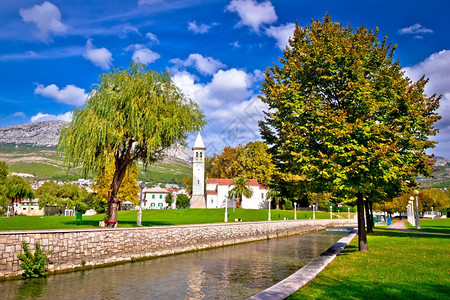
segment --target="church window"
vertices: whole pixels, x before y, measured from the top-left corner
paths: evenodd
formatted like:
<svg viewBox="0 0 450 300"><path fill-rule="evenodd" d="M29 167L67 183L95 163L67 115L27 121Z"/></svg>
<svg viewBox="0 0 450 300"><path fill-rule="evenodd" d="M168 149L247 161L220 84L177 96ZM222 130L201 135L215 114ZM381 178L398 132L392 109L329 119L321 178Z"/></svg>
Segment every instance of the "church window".
<svg viewBox="0 0 450 300"><path fill-rule="evenodd" d="M264 193L261 193L261 199L264 199Z"/></svg>
<svg viewBox="0 0 450 300"><path fill-rule="evenodd" d="M200 151L200 158L202 158L202 153Z"/></svg>
<svg viewBox="0 0 450 300"><path fill-rule="evenodd" d="M200 183L198 179L198 185Z"/></svg>
<svg viewBox="0 0 450 300"><path fill-rule="evenodd" d="M196 158L200 157L199 156L199 153L197 151L196 153Z"/></svg>

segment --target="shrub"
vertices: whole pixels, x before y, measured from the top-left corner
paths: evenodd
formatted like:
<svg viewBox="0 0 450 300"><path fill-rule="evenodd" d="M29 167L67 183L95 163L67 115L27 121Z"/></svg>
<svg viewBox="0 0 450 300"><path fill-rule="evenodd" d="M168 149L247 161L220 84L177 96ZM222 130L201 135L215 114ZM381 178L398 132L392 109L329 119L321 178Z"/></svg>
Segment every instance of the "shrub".
<svg viewBox="0 0 450 300"><path fill-rule="evenodd" d="M285 200L285 209L288 210L292 210L293 206L292 203L293 202L289 200Z"/></svg>
<svg viewBox="0 0 450 300"><path fill-rule="evenodd" d="M22 241L22 246L25 253L18 253L17 256L20 261L21 261L20 265L25 272L21 275L26 278L34 278L48 275L47 265L51 262L48 257L53 251L44 252L40 247L39 243L35 242L35 250L33 255L30 250L28 244L24 241Z"/></svg>

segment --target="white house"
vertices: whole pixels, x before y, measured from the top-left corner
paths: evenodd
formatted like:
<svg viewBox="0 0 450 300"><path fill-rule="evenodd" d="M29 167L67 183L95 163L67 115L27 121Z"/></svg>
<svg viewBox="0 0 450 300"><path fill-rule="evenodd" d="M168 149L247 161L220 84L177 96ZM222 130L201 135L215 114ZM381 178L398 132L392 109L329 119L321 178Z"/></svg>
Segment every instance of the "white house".
<svg viewBox="0 0 450 300"><path fill-rule="evenodd" d="M206 181L206 208L224 208L226 203L228 208L232 208L234 205L235 199L228 197L228 192L235 186L231 185L232 179L227 179L208 178ZM251 198L243 197L241 205L241 208L250 209L267 209L269 204L267 197L268 188L258 183L257 179L249 179L250 183L249 187L254 192Z"/></svg>
<svg viewBox="0 0 450 300"><path fill-rule="evenodd" d="M143 189L143 195L142 208L145 209L160 209L165 208L168 206L165 201L165 197L171 192L167 190L159 187L155 187L153 188L147 188Z"/></svg>

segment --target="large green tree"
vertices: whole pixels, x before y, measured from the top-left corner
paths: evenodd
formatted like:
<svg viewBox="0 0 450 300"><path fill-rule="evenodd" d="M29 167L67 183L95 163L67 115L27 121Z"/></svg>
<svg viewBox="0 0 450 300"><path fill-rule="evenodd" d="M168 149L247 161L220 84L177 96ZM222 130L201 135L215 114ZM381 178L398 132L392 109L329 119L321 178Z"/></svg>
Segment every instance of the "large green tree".
<svg viewBox="0 0 450 300"><path fill-rule="evenodd" d="M126 69L116 69L109 73L101 75L98 83L92 89L86 102L81 108L74 111L72 123L62 130L59 143L59 150L64 153L66 161L75 166L81 165L84 171L96 170L99 174L111 163L115 166L108 197L108 221L117 222L117 211L121 200L118 196L118 192L128 167L139 160L147 165L157 160L165 149L175 144L184 144L188 133L200 130L205 124L205 118L198 105L188 98L176 87L168 73L159 73L148 70L142 65L133 63Z"/></svg>
<svg viewBox="0 0 450 300"><path fill-rule="evenodd" d="M436 144L428 138L438 132L432 125L440 118L436 113L440 97L423 95L426 81L423 77L415 83L406 77L398 62L394 62L394 47L387 43L385 38L381 41L377 39L377 30L370 30L362 26L356 29L333 21L327 14L321 21L315 21L304 27L297 26L280 62L267 70L262 90L265 94L261 98L270 108L260 125L262 137L271 147L271 152L276 159L279 172L285 175L285 184L301 189L305 187L312 192L329 191L340 197L356 198L358 211L359 247L360 251L368 251L364 222L364 199L376 192L380 198L394 190L400 191L406 185L405 181L420 173L430 176L433 162L424 151Z"/></svg>
<svg viewBox="0 0 450 300"><path fill-rule="evenodd" d="M67 183L63 184L59 184L53 181L48 181L38 188L36 192L36 197L39 198L39 207L42 208L46 207L46 206L58 208L62 214L64 208L74 209L75 208L80 211L84 212L90 208L86 202L89 197L89 193L84 188L80 188L78 185L74 184Z"/></svg>
<svg viewBox="0 0 450 300"><path fill-rule="evenodd" d="M34 198L34 192L31 186L30 182L19 176L13 175L14 176L9 176L5 179L4 184L4 193L6 198L10 200L12 204L12 215L15 216L15 203L23 199L28 198Z"/></svg>

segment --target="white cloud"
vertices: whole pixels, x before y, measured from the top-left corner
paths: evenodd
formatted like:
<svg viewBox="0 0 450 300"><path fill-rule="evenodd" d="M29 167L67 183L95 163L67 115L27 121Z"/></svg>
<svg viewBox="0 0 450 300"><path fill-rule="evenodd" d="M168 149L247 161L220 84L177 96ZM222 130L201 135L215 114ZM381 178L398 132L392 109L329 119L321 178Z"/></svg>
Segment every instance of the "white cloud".
<svg viewBox="0 0 450 300"><path fill-rule="evenodd" d="M433 30L431 29L426 28L420 24L418 23L408 27L403 28L398 31L400 35L401 34L418 34L429 33L433 33Z"/></svg>
<svg viewBox="0 0 450 300"><path fill-rule="evenodd" d="M88 60L92 62L95 65L105 70L109 69L111 67L112 63L112 54L108 49L104 48L96 48L92 43L92 41L93 40L89 39L86 44L85 52L83 53L83 57Z"/></svg>
<svg viewBox="0 0 450 300"><path fill-rule="evenodd" d="M57 115L42 113L40 112L35 115L31 117L31 122L39 122L53 120L58 120L70 122L72 119L72 112L67 112L63 114L59 114Z"/></svg>
<svg viewBox="0 0 450 300"><path fill-rule="evenodd" d="M186 60L182 60L178 58L176 58L169 61L175 65L171 69L172 73L177 73L180 68L187 67L194 67L200 74L205 75L211 75L215 73L219 69L226 66L218 60L211 57L205 57L200 54L195 53L190 55Z"/></svg>
<svg viewBox="0 0 450 300"><path fill-rule="evenodd" d="M31 7L26 9L22 8L19 11L20 17L21 15L23 21L29 23L34 23L37 27L38 31L34 34L38 39L44 42L51 41L51 35L63 35L67 32L68 26L61 22L61 14L57 6L49 2L45 1L40 5L35 5Z"/></svg>
<svg viewBox="0 0 450 300"><path fill-rule="evenodd" d="M87 98L88 94L85 93L85 89L80 88L73 85L67 85L63 88L59 90L59 87L54 84L49 85L45 87L45 86L41 84L37 84L37 86L34 91L35 95L40 95L45 97L53 99L61 103L74 106L79 106L83 104Z"/></svg>
<svg viewBox="0 0 450 300"><path fill-rule="evenodd" d="M260 27L265 24L271 24L277 21L277 16L274 8L271 2L267 1L259 3L254 0L232 0L226 8L228 11L237 13L242 20L237 25L245 25L251 27L253 31L259 33Z"/></svg>
<svg viewBox="0 0 450 300"><path fill-rule="evenodd" d="M240 48L241 47L238 41L233 42L235 43L230 43L230 45L231 45L235 48Z"/></svg>
<svg viewBox="0 0 450 300"><path fill-rule="evenodd" d="M288 44L288 40L293 37L293 35L295 28L295 24L293 23L287 23L287 24L279 26L271 26L265 31L268 36L275 38L277 42L277 46L282 50L284 50Z"/></svg>
<svg viewBox="0 0 450 300"><path fill-rule="evenodd" d="M426 95L438 94L442 95L438 112L442 119L436 123L436 127L440 129L440 133L436 137L431 139L438 141L439 143L435 149L431 151L437 155L444 156L450 158L449 146L450 144L450 50L444 50L434 53L423 61L411 67L404 68L406 75L413 80L416 81L424 75L430 79L425 89Z"/></svg>
<svg viewBox="0 0 450 300"><path fill-rule="evenodd" d="M150 32L149 32L147 33L146 34L146 38L149 39L149 40L154 42L155 44L159 44L159 41L156 35Z"/></svg>
<svg viewBox="0 0 450 300"><path fill-rule="evenodd" d="M26 116L24 112L16 112L11 116L13 117L17 117L26 118Z"/></svg>
<svg viewBox="0 0 450 300"><path fill-rule="evenodd" d="M209 112L220 107L225 108L233 102L236 103L247 100L253 93L252 90L252 85L255 81L255 78L253 74L249 74L243 71L234 68L227 70L219 70L213 77L209 83L195 83L198 79L193 75L185 71L177 73L172 77L176 85L186 94L192 99L198 103Z"/></svg>
<svg viewBox="0 0 450 300"><path fill-rule="evenodd" d="M195 33L203 34L208 32L213 26L217 25L217 23L212 23L211 25L203 24L197 25L196 21L195 20L192 22L188 22L188 30L189 30Z"/></svg>
<svg viewBox="0 0 450 300"><path fill-rule="evenodd" d="M140 36L142 36L142 35L138 29L138 28L129 25L125 25L122 30L121 35L120 33L119 38L123 39L127 38L128 34L130 33L134 33Z"/></svg>
<svg viewBox="0 0 450 300"><path fill-rule="evenodd" d="M135 62L139 62L146 65L152 63L160 58L160 55L157 53L140 44L133 44L135 45L131 45L124 49L127 51L133 50L133 53L132 58Z"/></svg>
<svg viewBox="0 0 450 300"><path fill-rule="evenodd" d="M211 154L218 151L226 145L230 145L235 146L239 143L244 144L251 140L255 140L260 139L258 123L263 117L263 112L268 110L267 105L263 103L253 91L255 88L255 83L264 76L260 70L256 70L251 73L247 73L242 70L233 69L221 70L216 72L210 82L205 83L197 82L200 80L196 76L185 71L177 73L173 76L174 83L188 96L200 105L207 118L209 123L204 131L204 136L207 147L207 151Z"/></svg>

